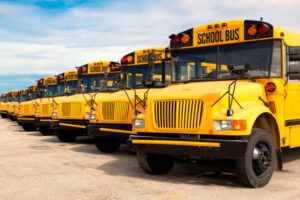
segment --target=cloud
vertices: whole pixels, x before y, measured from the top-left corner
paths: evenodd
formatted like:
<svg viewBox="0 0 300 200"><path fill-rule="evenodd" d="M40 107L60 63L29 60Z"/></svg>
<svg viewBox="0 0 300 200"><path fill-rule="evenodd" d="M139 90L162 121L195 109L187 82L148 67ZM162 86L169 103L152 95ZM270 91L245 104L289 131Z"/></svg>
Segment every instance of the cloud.
<svg viewBox="0 0 300 200"><path fill-rule="evenodd" d="M206 2L194 0L169 0L161 1L155 0L153 1L108 1L100 4L96 1L88 1L75 4L71 1L65 1L70 7L59 12L47 9L33 1L28 5L4 2L0 3L0 60L1 66L0 74L57 74L67 70L71 70L76 66L100 60L111 60L118 61L124 55L132 51L144 48L153 47L168 46L168 37L171 33L175 33L203 24L232 19L258 19L263 16L266 21L300 32L298 22L300 18L296 8L300 6L300 2L291 0L279 1L268 0L264 1L253 0L249 2L228 0L224 1L211 0Z"/></svg>

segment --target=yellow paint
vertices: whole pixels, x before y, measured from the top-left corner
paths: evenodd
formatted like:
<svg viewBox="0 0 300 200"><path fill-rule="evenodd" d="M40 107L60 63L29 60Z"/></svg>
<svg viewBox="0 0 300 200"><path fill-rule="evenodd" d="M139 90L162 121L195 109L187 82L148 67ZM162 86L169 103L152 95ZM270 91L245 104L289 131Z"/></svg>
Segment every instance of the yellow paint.
<svg viewBox="0 0 300 200"><path fill-rule="evenodd" d="M106 132L122 133L127 134L134 134L134 132L130 131L115 129L103 128L99 128L99 131Z"/></svg>
<svg viewBox="0 0 300 200"><path fill-rule="evenodd" d="M166 145L172 145L185 146L189 146L206 147L213 147L218 148L220 147L220 143L210 142L197 142L181 141L163 140L132 140L132 143L135 144L149 144Z"/></svg>
<svg viewBox="0 0 300 200"><path fill-rule="evenodd" d="M59 123L60 126L64 126L77 128L86 129L86 126L78 125L63 123Z"/></svg>
<svg viewBox="0 0 300 200"><path fill-rule="evenodd" d="M33 118L17 118L20 120L24 120L33 121L35 119Z"/></svg>

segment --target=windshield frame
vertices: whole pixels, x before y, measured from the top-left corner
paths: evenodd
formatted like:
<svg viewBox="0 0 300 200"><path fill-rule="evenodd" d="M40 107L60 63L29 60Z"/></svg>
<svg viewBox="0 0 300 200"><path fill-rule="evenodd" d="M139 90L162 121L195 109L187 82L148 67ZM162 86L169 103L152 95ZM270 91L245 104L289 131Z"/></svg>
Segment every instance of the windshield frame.
<svg viewBox="0 0 300 200"><path fill-rule="evenodd" d="M235 79L239 80L260 79L281 78L283 78L284 69L283 68L283 60L284 58L282 54L283 48L283 40L281 39L277 39L271 38L273 39L267 39L255 41L245 42L236 43L232 44L220 45L216 45L201 47L194 48L174 49L171 50L172 54L171 63L171 69L170 67L171 73L171 83L179 83L200 82L216 81L237 80ZM230 77L226 78L221 78L220 79L219 74L220 64L219 66L220 59L220 55L219 48L223 46L231 46L237 44L257 43L265 41L271 41L269 40L273 41L270 58L269 64L268 68L269 68L267 77L252 77L247 75L243 76ZM195 51L202 48L206 48L209 47L213 47L217 49L216 54L216 73L215 77L198 79L186 80L181 81L179 80L174 80L173 73L174 63L176 58L174 54L174 52L179 52L187 50L192 50L194 49ZM276 76L270 76L270 73L272 69L272 64L274 49L274 41L279 41L280 51L280 75ZM176 73L175 76L177 76Z"/></svg>

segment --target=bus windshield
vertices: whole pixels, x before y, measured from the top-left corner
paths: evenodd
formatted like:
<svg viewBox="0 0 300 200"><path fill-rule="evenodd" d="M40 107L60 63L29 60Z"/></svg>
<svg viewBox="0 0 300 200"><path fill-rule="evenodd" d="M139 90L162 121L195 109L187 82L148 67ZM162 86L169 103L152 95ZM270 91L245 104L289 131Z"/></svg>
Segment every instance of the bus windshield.
<svg viewBox="0 0 300 200"><path fill-rule="evenodd" d="M36 95L35 91L30 91L30 94L29 99L35 99L36 97Z"/></svg>
<svg viewBox="0 0 300 200"><path fill-rule="evenodd" d="M5 96L1 97L1 101L4 102L8 101L7 100L7 97L3 97Z"/></svg>
<svg viewBox="0 0 300 200"><path fill-rule="evenodd" d="M20 101L20 95L14 95L13 97L13 101Z"/></svg>
<svg viewBox="0 0 300 200"><path fill-rule="evenodd" d="M46 97L45 90L45 86L38 86L37 92L37 96L40 98L42 98Z"/></svg>
<svg viewBox="0 0 300 200"><path fill-rule="evenodd" d="M49 85L47 89L47 96L50 97L54 97L58 95L58 92L57 85Z"/></svg>
<svg viewBox="0 0 300 200"><path fill-rule="evenodd" d="M75 94L76 93L77 85L77 80L73 80L75 81L66 81L66 83L65 87L70 91L71 91L71 94Z"/></svg>
<svg viewBox="0 0 300 200"><path fill-rule="evenodd" d="M28 95L27 94L23 94L21 97L21 101L24 101L22 102L27 101L28 101Z"/></svg>
<svg viewBox="0 0 300 200"><path fill-rule="evenodd" d="M58 96L60 96L64 95L65 91L65 82L63 81L58 81L57 86L57 92Z"/></svg>
<svg viewBox="0 0 300 200"><path fill-rule="evenodd" d="M238 65L244 65L250 67L244 77L259 78L278 78L282 76L282 71L281 44L281 40L265 40L267 41L252 42L235 44L215 46L181 50L174 50L172 53L172 82L184 82L192 80L218 80L233 79L237 78L228 69L228 67Z"/></svg>
<svg viewBox="0 0 300 200"><path fill-rule="evenodd" d="M12 96L11 95L7 97L7 101L10 101L8 102L12 101Z"/></svg>
<svg viewBox="0 0 300 200"><path fill-rule="evenodd" d="M84 87L84 91L82 92L90 92L97 91L101 91L102 87L104 90L104 86L105 80L104 74L91 74L87 75L82 75L78 77L78 86L79 88L82 83ZM108 85L107 89L109 90L113 90L113 89L117 90L119 88L117 83L119 78L119 74L117 73L115 74L109 74L108 77Z"/></svg>
<svg viewBox="0 0 300 200"><path fill-rule="evenodd" d="M123 73L122 85L124 85L131 88L144 88L143 81L147 81L150 75L151 71L151 67L148 65L137 65L135 66L130 66L122 67L122 75ZM162 81L162 63L157 63L159 64L155 64L155 68L154 77L156 82L161 83ZM166 75L166 82L170 82L170 63L165 63L166 69L165 73Z"/></svg>

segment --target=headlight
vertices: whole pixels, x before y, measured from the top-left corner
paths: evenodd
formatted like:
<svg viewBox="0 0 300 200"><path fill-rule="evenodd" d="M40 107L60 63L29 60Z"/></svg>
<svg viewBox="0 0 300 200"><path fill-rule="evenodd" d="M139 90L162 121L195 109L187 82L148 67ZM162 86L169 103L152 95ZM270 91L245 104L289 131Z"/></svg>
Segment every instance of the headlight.
<svg viewBox="0 0 300 200"><path fill-rule="evenodd" d="M16 113L16 109L14 107L13 113L17 114Z"/></svg>
<svg viewBox="0 0 300 200"><path fill-rule="evenodd" d="M39 116L39 110L36 110L35 115L35 116Z"/></svg>
<svg viewBox="0 0 300 200"><path fill-rule="evenodd" d="M22 115L21 109L19 112L19 115Z"/></svg>
<svg viewBox="0 0 300 200"><path fill-rule="evenodd" d="M247 121L245 120L214 120L213 126L214 124L214 130L228 130L239 131L243 131L247 130Z"/></svg>
<svg viewBox="0 0 300 200"><path fill-rule="evenodd" d="M52 117L57 117L57 112L52 112Z"/></svg>
<svg viewBox="0 0 300 200"><path fill-rule="evenodd" d="M134 122L134 128L144 128L145 126L145 124L144 119L135 119Z"/></svg>
<svg viewBox="0 0 300 200"><path fill-rule="evenodd" d="M90 119L91 120L96 120L96 114L91 114Z"/></svg>
<svg viewBox="0 0 300 200"><path fill-rule="evenodd" d="M214 120L213 126L214 124L214 130L232 130L232 121L230 120Z"/></svg>
<svg viewBox="0 0 300 200"><path fill-rule="evenodd" d="M90 118L90 113L86 112L85 114L85 118Z"/></svg>

